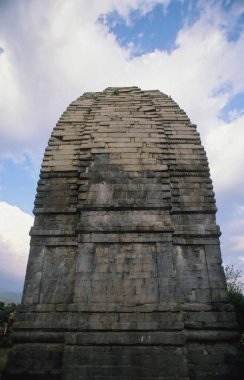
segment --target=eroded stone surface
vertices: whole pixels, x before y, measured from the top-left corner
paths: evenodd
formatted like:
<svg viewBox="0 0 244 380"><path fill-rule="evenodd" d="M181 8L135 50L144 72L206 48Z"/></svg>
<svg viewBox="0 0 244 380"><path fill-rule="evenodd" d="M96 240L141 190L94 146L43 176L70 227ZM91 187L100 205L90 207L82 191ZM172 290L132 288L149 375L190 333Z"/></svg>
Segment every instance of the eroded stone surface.
<svg viewBox="0 0 244 380"><path fill-rule="evenodd" d="M238 351L238 338L235 314L228 302L219 246L219 229L215 221L216 208L206 155L195 126L171 98L157 91L144 91L133 88L109 88L100 93L87 93L72 103L61 117L53 131L43 160L34 208L35 220L31 233L31 245L23 299L15 325L15 346L10 355L6 379L85 379L135 379L188 380L241 379L240 358Z"/></svg>

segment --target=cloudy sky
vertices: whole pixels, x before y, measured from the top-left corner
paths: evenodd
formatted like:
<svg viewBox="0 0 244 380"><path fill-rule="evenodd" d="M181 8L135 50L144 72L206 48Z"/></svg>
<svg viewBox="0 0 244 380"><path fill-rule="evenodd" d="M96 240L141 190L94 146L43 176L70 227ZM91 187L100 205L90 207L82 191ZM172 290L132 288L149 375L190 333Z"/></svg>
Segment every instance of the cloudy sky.
<svg viewBox="0 0 244 380"><path fill-rule="evenodd" d="M143 89L158 89L171 96L197 125L208 156L218 207L217 219L223 233L221 241L224 264L233 264L244 272L244 32L244 0L61 0L0 0L0 291L21 291L28 253L28 233L33 221L32 209L42 156L52 129L60 116L69 103L86 91L100 91L109 86L123 86L136 85Z"/></svg>

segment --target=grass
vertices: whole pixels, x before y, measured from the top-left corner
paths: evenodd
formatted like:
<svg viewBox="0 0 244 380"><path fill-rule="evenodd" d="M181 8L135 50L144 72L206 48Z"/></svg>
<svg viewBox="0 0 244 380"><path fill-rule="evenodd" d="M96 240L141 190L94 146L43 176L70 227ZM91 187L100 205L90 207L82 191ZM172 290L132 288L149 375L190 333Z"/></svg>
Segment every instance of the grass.
<svg viewBox="0 0 244 380"><path fill-rule="evenodd" d="M96 100L98 96L98 94L96 93L88 92L84 94L84 97L90 99L92 99Z"/></svg>
<svg viewBox="0 0 244 380"><path fill-rule="evenodd" d="M119 94L119 90L118 89L114 89L112 95L118 96Z"/></svg>
<svg viewBox="0 0 244 380"><path fill-rule="evenodd" d="M7 359L10 348L0 347L0 373L4 370L7 362Z"/></svg>

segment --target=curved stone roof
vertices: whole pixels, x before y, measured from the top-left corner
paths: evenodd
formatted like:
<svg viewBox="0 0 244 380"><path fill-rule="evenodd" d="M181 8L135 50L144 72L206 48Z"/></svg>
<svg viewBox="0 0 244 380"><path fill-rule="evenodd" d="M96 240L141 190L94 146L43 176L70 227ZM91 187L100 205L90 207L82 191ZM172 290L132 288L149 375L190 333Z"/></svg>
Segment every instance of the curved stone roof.
<svg viewBox="0 0 244 380"><path fill-rule="evenodd" d="M134 86L133 88L109 88L100 93L86 93L71 104L63 114L54 129L44 156L34 209L36 217L31 233L33 242L39 235L48 246L78 246L80 242L87 243L165 243L198 245L207 243L218 244L219 230L215 223L215 204L206 156L195 125L191 123L188 117L170 97L158 91L142 91ZM119 283L114 295L106 297L113 302L122 302L129 301L136 304L140 301L152 302L151 295L142 300L141 294L134 295L134 302L130 295L121 296ZM199 295L207 291L190 287L189 294L179 295L179 301L195 301L202 297L204 301L210 301L210 295ZM33 300L35 296L32 285L28 288L27 282L24 296ZM51 302L61 302L63 295L59 288ZM50 301L51 293L47 285L47 297L42 293L42 302ZM83 298L75 292L75 300L84 302ZM171 299L177 300L176 294L171 291ZM74 291L69 278L70 293ZM157 303L160 298L160 294L154 297ZM168 287L171 276L167 276ZM172 274L172 284L176 277ZM77 291L80 294L80 284ZM98 291L97 297L102 297ZM83 286L87 289L86 281Z"/></svg>

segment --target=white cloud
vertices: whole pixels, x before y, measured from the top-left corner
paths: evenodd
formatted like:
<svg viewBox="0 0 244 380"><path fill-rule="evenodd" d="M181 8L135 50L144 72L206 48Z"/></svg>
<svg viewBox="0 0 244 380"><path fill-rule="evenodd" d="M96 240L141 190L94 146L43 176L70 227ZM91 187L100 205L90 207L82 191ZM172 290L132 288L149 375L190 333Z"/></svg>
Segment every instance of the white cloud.
<svg viewBox="0 0 244 380"><path fill-rule="evenodd" d="M25 270L29 252L29 232L33 222L33 217L23 211L17 207L4 202L0 202L0 272L6 274L10 274L15 278L24 278Z"/></svg>
<svg viewBox="0 0 244 380"><path fill-rule="evenodd" d="M244 252L244 236L238 236L236 237L235 238L235 243L233 247L233 250L237 251L241 251Z"/></svg>
<svg viewBox="0 0 244 380"><path fill-rule="evenodd" d="M21 96L21 88L20 88L18 76L14 60L14 58L11 53L7 48L0 56L0 81L1 85L0 100L1 124L1 131L4 136L12 138L17 138L21 137L21 133L16 133L16 126L20 126L17 121L18 116L22 118L24 107L24 103ZM0 44L1 47L1 41Z"/></svg>
<svg viewBox="0 0 244 380"><path fill-rule="evenodd" d="M244 115L228 123L224 123L221 125L210 131L206 139L206 143L208 148L209 158L211 161L211 172L219 191L229 190L230 187L234 187L237 194L238 192L243 195L243 189L242 185L244 180L244 175L243 171L244 163L243 145L244 139Z"/></svg>
<svg viewBox="0 0 244 380"><path fill-rule="evenodd" d="M225 219L222 224L222 229L223 235L221 239L222 241L222 254L225 264L232 265L237 269L242 270L242 279L244 282L244 218L244 209L242 205L238 205L243 201L236 200L232 205L230 200L228 206L228 210Z"/></svg>

